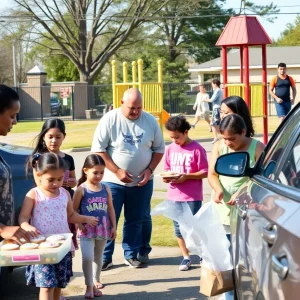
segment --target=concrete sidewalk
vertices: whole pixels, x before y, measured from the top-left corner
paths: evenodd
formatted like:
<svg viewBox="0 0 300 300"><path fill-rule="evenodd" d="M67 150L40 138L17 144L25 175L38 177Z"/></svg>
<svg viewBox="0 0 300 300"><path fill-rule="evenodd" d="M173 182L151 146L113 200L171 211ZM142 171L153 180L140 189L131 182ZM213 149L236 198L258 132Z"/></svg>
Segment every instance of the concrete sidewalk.
<svg viewBox="0 0 300 300"><path fill-rule="evenodd" d="M140 269L135 269L125 266L123 260L123 251L120 244L117 243L113 259L114 267L101 273L101 282L106 285L103 290L103 299L134 300L161 300L165 299L172 300L219 299L220 297L213 297L209 298L199 293L200 266L197 255L192 257L193 267L188 271L185 272L177 270L182 258L178 248L160 247L154 247L150 255L151 260L148 266ZM15 269L10 276L9 285L11 296L5 297L4 300L14 300L18 299L27 300L34 300L38 299L38 288L26 286L24 276L25 268ZM81 253L79 249L73 261L73 269L74 275L67 288L62 291L66 299L84 299L85 285L81 264Z"/></svg>

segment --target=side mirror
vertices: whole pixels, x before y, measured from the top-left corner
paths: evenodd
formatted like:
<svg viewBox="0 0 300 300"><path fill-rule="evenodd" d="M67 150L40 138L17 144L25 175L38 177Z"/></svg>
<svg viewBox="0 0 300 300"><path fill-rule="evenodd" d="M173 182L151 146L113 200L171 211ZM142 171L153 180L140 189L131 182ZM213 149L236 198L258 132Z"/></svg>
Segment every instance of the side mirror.
<svg viewBox="0 0 300 300"><path fill-rule="evenodd" d="M248 152L233 152L235 153L231 153L220 156L216 161L215 170L217 174L231 177L235 177L250 176L250 157Z"/></svg>

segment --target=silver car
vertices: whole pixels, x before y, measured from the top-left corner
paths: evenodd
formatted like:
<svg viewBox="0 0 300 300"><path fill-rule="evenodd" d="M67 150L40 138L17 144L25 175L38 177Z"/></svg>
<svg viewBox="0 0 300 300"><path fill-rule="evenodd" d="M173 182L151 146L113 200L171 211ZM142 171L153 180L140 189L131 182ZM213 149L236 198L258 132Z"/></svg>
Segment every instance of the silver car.
<svg viewBox="0 0 300 300"><path fill-rule="evenodd" d="M218 158L215 168L218 174L228 176L249 176L249 181L240 188L236 201L231 213L232 253L236 298L241 299L277 300L290 299L300 299L300 156L300 104L298 103L281 124L271 139L254 168L249 168L249 155L245 152L237 152L224 155Z"/></svg>

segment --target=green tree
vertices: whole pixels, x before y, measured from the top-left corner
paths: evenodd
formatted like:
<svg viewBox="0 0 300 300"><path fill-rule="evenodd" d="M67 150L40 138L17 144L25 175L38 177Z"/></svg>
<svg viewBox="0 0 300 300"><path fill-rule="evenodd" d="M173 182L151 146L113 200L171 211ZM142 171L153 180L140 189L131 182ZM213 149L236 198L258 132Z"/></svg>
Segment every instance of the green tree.
<svg viewBox="0 0 300 300"><path fill-rule="evenodd" d="M238 12L231 9L224 9L225 0L209 0L205 1L193 0L172 0L159 12L160 18L152 23L157 27L156 35L162 42L162 44L168 46L169 57L170 61L175 61L177 57L184 53L188 54L195 58L198 63L203 62L219 56L219 48L215 46L216 41L224 28L230 17L235 15L251 13L257 14L266 18L271 21L275 18L269 13L277 13L279 10L272 2L268 5L256 5L249 1L245 1L241 0L241 8Z"/></svg>
<svg viewBox="0 0 300 300"><path fill-rule="evenodd" d="M155 16L164 6L170 0L130 0L125 2L118 0L65 0L61 1L53 0L14 0L32 22L36 24L35 37L35 42L44 46L51 50L53 55L58 54L64 55L77 67L81 81L85 81L89 83L93 83L99 73L112 56L126 41L132 32L142 24L146 22L146 19ZM45 38L55 42L53 45L44 45L39 37ZM97 40L101 45L101 49L95 50ZM53 30L55 24L56 31Z"/></svg>
<svg viewBox="0 0 300 300"><path fill-rule="evenodd" d="M291 45L289 46L295 45L299 45L300 41L300 17L299 14L296 18L295 22L293 24L291 23L287 24L287 29L284 30L281 34L279 38L275 43L275 45L282 46L280 45L284 46Z"/></svg>

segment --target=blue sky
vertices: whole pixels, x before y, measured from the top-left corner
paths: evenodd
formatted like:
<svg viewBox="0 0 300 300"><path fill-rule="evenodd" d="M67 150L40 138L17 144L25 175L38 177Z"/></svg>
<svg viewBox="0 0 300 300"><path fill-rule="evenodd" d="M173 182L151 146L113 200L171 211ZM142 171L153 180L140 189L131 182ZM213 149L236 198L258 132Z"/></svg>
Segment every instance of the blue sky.
<svg viewBox="0 0 300 300"><path fill-rule="evenodd" d="M283 14L278 16L274 23L270 23L260 18L260 21L264 27L269 36L273 39L273 38L277 39L282 31L286 28L287 23L294 23L296 16L296 14ZM280 9L280 13L284 13L291 12L289 13L299 12L300 15L300 0L290 0L286 2L281 0L274 0L276 1L268 0L252 0L254 3L262 5L268 4L272 2L277 5ZM13 5L15 5L13 0L0 0L0 16L4 9ZM225 7L236 8L240 8L240 0L227 0Z"/></svg>
<svg viewBox="0 0 300 300"><path fill-rule="evenodd" d="M297 14L282 14L277 16L277 20L276 18L273 23L268 22L262 19L264 18L259 18L259 20L263 26L269 36L273 39L276 39L281 35L279 34L285 30L288 23L294 23ZM252 0L255 4L262 5L266 5L272 2L280 8L280 13L290 13L299 12L300 16L300 0L290 0L286 2L281 0L281 1L277 0L273 1L269 0ZM227 0L225 7L228 8L239 8L241 1L239 0Z"/></svg>

